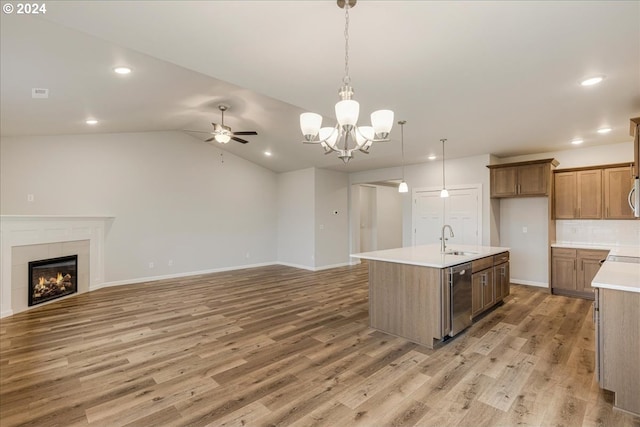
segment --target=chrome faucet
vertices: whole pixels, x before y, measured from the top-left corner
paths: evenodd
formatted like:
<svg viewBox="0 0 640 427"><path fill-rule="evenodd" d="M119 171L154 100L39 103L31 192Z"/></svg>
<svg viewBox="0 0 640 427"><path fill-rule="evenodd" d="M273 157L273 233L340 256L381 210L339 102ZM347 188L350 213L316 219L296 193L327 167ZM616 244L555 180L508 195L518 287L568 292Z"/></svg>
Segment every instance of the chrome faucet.
<svg viewBox="0 0 640 427"><path fill-rule="evenodd" d="M449 228L450 233L450 237L454 237L454 233L451 226L447 224L444 224L442 228L440 241L441 239L441 253L445 253L446 251L446 246L445 229Z"/></svg>

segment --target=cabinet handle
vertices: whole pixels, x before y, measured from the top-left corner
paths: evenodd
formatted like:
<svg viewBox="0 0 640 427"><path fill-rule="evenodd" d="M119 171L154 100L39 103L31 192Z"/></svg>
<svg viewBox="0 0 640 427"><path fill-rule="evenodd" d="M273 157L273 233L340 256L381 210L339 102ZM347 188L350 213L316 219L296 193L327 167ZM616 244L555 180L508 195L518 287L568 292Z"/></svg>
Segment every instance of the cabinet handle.
<svg viewBox="0 0 640 427"><path fill-rule="evenodd" d="M576 268L576 260L574 258L573 262L574 261L573 265L574 264L573 268L575 272Z"/></svg>
<svg viewBox="0 0 640 427"><path fill-rule="evenodd" d="M609 217L609 207L606 207L606 217Z"/></svg>
<svg viewBox="0 0 640 427"><path fill-rule="evenodd" d="M581 217L581 208L578 208L578 217Z"/></svg>
<svg viewBox="0 0 640 427"><path fill-rule="evenodd" d="M580 269L581 271L584 270L584 259L581 259L581 267Z"/></svg>

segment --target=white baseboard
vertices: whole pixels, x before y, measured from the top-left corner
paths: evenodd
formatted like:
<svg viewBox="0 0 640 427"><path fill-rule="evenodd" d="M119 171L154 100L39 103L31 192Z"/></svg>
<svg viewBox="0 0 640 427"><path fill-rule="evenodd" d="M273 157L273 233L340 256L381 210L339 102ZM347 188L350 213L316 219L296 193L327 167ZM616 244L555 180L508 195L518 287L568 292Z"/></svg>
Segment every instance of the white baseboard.
<svg viewBox="0 0 640 427"><path fill-rule="evenodd" d="M511 278L510 281L512 283L538 287L545 288L549 288L548 283L542 282L524 280Z"/></svg>
<svg viewBox="0 0 640 427"><path fill-rule="evenodd" d="M319 267L307 266L279 261L275 264L296 268L303 269L309 271L318 271L347 266L357 265L358 263L349 262L322 266Z"/></svg>
<svg viewBox="0 0 640 427"><path fill-rule="evenodd" d="M8 310L0 312L0 318L2 318L13 315L13 310Z"/></svg>
<svg viewBox="0 0 640 427"><path fill-rule="evenodd" d="M106 287L143 283L162 280L193 276L208 274L228 271L259 267L279 264L274 262L269 262L267 263L261 263L228 267L187 272L166 275L145 277L139 278L115 281L105 282L95 286L90 287L89 291L97 290Z"/></svg>

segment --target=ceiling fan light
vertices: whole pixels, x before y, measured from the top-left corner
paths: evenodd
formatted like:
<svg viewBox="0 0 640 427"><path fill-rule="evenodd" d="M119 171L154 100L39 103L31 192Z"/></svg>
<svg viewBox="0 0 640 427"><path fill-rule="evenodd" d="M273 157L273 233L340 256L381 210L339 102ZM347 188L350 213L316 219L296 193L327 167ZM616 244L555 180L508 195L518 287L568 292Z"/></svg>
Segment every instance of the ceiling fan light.
<svg viewBox="0 0 640 427"><path fill-rule="evenodd" d="M322 121L322 116L316 113L307 112L300 115L300 124L301 130L306 140L309 141L313 139L318 133L321 127Z"/></svg>
<svg viewBox="0 0 640 427"><path fill-rule="evenodd" d="M393 111L389 110L379 110L371 113L371 122L375 132L375 134L378 138L385 139L388 137L390 132L393 125L394 117Z"/></svg>
<svg viewBox="0 0 640 427"><path fill-rule="evenodd" d="M403 180L400 184L398 188L398 192L401 193L407 193L408 191L408 187L407 183Z"/></svg>
<svg viewBox="0 0 640 427"><path fill-rule="evenodd" d="M214 138L217 142L225 144L229 142L231 138L231 137L229 134L225 133L219 133L215 135Z"/></svg>
<svg viewBox="0 0 640 427"><path fill-rule="evenodd" d="M359 104L357 101L348 99L349 100L342 100L335 104L335 109L336 117L338 122L341 127L349 129L351 127L356 125L359 115Z"/></svg>

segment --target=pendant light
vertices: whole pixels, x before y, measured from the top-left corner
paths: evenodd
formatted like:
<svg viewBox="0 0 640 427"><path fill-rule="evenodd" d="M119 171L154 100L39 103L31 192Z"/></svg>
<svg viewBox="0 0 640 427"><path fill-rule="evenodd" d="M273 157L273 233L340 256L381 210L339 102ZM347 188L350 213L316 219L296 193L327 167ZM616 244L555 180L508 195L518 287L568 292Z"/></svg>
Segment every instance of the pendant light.
<svg viewBox="0 0 640 427"><path fill-rule="evenodd" d="M441 139L442 145L442 189L440 193L440 198L445 198L449 197L449 193L445 185L445 153L444 144L447 139Z"/></svg>
<svg viewBox="0 0 640 427"><path fill-rule="evenodd" d="M408 186L406 182L405 181L405 172L404 149L404 133L403 129L406 122L405 120L400 120L402 121L398 121L398 123L401 127L401 139L402 161L402 181L399 186L398 188L398 192L401 193L407 193L408 191Z"/></svg>

